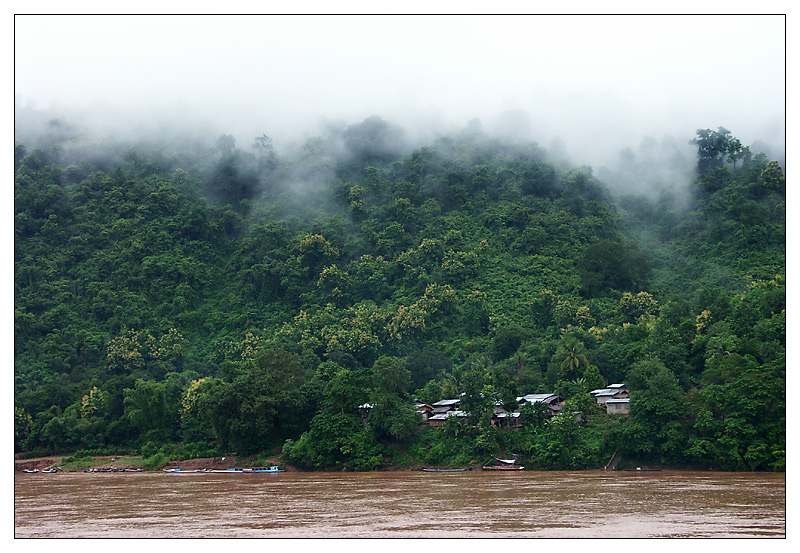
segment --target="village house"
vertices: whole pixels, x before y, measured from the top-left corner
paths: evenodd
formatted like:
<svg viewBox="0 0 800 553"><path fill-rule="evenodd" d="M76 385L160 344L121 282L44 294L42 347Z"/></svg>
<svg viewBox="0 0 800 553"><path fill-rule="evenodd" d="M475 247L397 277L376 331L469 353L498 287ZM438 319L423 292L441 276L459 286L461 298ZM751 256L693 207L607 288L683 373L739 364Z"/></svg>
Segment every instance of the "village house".
<svg viewBox="0 0 800 553"><path fill-rule="evenodd" d="M432 404L432 409L429 416L427 418L428 424L433 427L439 427L443 426L445 421L451 416L466 417L466 413L462 411L458 410L460 399L445 399Z"/></svg>
<svg viewBox="0 0 800 553"><path fill-rule="evenodd" d="M627 387L623 384L612 384L604 388L594 390L589 392L595 397L597 404L605 406L608 413L626 415L628 414L629 394Z"/></svg>
<svg viewBox="0 0 800 553"><path fill-rule="evenodd" d="M520 411L507 412L501 405L497 405L494 410L491 422L491 424L499 426L515 428L520 426Z"/></svg>
<svg viewBox="0 0 800 553"><path fill-rule="evenodd" d="M542 393L538 394L530 394L516 398L521 407L526 403L542 403L546 405L548 410L548 416L552 417L556 415L561 411L565 399L556 394Z"/></svg>
<svg viewBox="0 0 800 553"><path fill-rule="evenodd" d="M434 407L430 405L424 403L417 400L415 400L415 407L417 411L422 415L423 421L427 421L432 414L433 416Z"/></svg>
<svg viewBox="0 0 800 553"><path fill-rule="evenodd" d="M428 418L428 424L432 427L439 427L443 426L446 420L451 417L458 417L460 418L467 417L467 413L463 411L459 410L451 410L446 412L433 415Z"/></svg>
<svg viewBox="0 0 800 553"><path fill-rule="evenodd" d="M609 399L622 399L630 397L626 386L623 384L612 384L604 388L597 389L590 392L595 398L597 403L600 405L604 405Z"/></svg>
<svg viewBox="0 0 800 553"><path fill-rule="evenodd" d="M622 415L628 415L629 413L628 409L629 405L629 398L621 398L619 399L610 399L605 402L606 409L609 414Z"/></svg>
<svg viewBox="0 0 800 553"><path fill-rule="evenodd" d="M442 427L449 417L466 417L467 413L459 409L460 399L444 399L429 405L416 401L415 405L418 411L422 413L429 426L436 427ZM530 394L516 398L520 407L527 403L541 403L547 406L547 415L552 418L560 412L565 400L558 394L542 393L540 394ZM499 427L514 428L521 426L519 409L508 411L498 401L493 410L491 423Z"/></svg>

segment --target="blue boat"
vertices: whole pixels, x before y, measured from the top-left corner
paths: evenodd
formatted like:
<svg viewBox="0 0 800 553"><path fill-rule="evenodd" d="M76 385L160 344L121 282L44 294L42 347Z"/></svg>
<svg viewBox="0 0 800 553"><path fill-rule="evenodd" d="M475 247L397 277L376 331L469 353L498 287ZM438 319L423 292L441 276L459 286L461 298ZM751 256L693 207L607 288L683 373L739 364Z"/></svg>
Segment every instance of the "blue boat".
<svg viewBox="0 0 800 553"><path fill-rule="evenodd" d="M261 467L249 469L244 469L245 472L260 473L274 473L285 472L285 470L277 468L279 466L272 466L270 467Z"/></svg>
<svg viewBox="0 0 800 553"><path fill-rule="evenodd" d="M162 469L163 472L168 473L214 473L233 474L256 473L275 473L286 472L282 469L280 469L276 466L270 467L246 468L209 469L195 469L187 470L178 468L166 469Z"/></svg>

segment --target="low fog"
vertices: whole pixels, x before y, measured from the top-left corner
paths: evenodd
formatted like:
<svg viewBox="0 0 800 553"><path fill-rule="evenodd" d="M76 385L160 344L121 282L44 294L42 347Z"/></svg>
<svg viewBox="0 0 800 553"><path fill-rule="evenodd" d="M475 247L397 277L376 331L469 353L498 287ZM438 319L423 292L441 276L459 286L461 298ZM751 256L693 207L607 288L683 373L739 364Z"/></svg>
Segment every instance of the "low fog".
<svg viewBox="0 0 800 553"><path fill-rule="evenodd" d="M697 129L723 126L744 143L785 164L785 18L781 16L441 16L325 17L255 16L28 16L15 16L15 141L32 148L59 133L83 144L117 141L194 144L205 149L223 134L234 138L237 148L250 149L257 137L267 135L278 152L298 152L312 137L342 135L377 116L396 130L397 144L373 146L410 149L433 142L439 136L472 128L507 142L536 142L553 158L588 167L617 194L680 190L691 176L697 158L690 142Z"/></svg>

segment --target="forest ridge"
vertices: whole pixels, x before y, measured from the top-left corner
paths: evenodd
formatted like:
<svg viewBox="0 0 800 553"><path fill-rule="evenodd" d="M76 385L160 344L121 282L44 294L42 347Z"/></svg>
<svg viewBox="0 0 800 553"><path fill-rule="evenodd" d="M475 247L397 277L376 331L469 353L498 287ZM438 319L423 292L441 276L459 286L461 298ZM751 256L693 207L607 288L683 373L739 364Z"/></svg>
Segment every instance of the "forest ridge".
<svg viewBox="0 0 800 553"><path fill-rule="evenodd" d="M54 119L31 144L15 143L14 362L15 452L139 452L154 469L172 458L282 451L284 461L303 468L368 470L423 464L457 466L513 452L528 468L601 468L615 451L641 462L735 470L785 470L785 175L779 163L743 144L726 129L699 129L691 140L697 151L694 179L684 194L669 186L651 195L613 195L588 167L573 167L534 143L509 143L486 135L474 124L422 147L409 147L402 129L376 116L358 123L329 128L291 153L279 153L266 134L241 149L229 134L207 141L98 142L84 139L67 123ZM547 392L566 398L564 413L547 420L535 409L523 410L523 428L511 431L490 424L492 409L526 394ZM468 416L435 428L421 427L413 399L429 403L457 396ZM623 381L631 392L629 417L610 416L595 404L589 391ZM366 402L374 406L365 419L357 408Z"/></svg>

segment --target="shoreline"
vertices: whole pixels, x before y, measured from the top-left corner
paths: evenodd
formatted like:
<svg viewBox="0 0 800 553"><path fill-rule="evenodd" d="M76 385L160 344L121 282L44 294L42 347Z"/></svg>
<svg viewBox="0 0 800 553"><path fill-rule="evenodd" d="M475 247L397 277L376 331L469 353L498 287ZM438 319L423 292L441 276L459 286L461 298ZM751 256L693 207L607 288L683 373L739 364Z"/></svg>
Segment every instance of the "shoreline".
<svg viewBox="0 0 800 553"><path fill-rule="evenodd" d="M637 467L622 469L606 470L602 468L593 468L569 470L557 469L553 470L543 469L533 469L519 472L565 472L647 474L658 472L669 473L684 472L731 473L784 473L787 471L727 471L710 468L688 467L669 467L643 464ZM228 456L175 460L170 460L162 467L152 470L144 469L145 472L159 472L163 469L173 469L178 468L186 470L211 469L216 470L232 468L250 468L246 458L240 459L236 456ZM123 456L120 463L116 461L116 457L108 456L97 456L91 464L79 467L63 467L60 472L69 473L83 472L88 469L143 469L144 461L141 456ZM41 471L61 466L63 461L68 455L23 459L14 459L14 473L26 470L37 470ZM280 465L285 472L312 473L323 473L360 472L345 469L315 470L304 470L283 463L277 458L265 460L261 465L270 466ZM422 472L424 468L446 469L454 467L440 467L415 465L407 468L395 467L386 467L378 470L365 472ZM478 465L473 467L457 467L468 469L463 472L499 472L497 471L485 471Z"/></svg>

